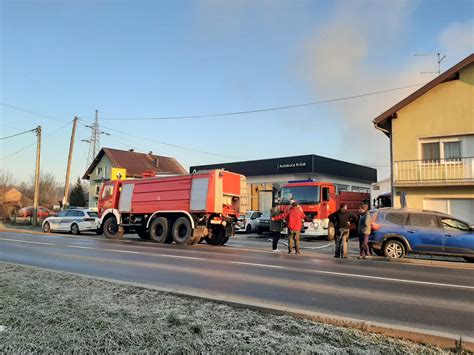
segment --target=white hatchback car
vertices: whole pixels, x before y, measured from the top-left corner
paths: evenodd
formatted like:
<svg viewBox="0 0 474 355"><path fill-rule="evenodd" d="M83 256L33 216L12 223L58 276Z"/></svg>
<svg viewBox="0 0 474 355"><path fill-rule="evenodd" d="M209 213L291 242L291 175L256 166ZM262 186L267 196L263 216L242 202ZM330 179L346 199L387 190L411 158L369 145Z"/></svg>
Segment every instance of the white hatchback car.
<svg viewBox="0 0 474 355"><path fill-rule="evenodd" d="M47 233L51 231L65 231L70 232L73 234L79 234L82 232L95 232L100 234L98 213L94 211L86 209L68 209L63 211L62 211L56 216L47 218L43 221L42 226L43 232Z"/></svg>
<svg viewBox="0 0 474 355"><path fill-rule="evenodd" d="M237 232L241 232L250 233L257 230L259 222L259 218L262 216L262 212L258 211L246 211L248 212L244 215L239 217L237 220L235 227L235 231Z"/></svg>

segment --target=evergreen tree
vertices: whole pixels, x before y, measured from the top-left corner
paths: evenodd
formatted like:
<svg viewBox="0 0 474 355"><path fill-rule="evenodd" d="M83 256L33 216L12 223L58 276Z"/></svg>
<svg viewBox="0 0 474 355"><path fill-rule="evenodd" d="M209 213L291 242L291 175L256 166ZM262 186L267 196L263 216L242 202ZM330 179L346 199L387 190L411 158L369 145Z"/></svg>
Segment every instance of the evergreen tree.
<svg viewBox="0 0 474 355"><path fill-rule="evenodd" d="M80 178L78 178L75 184L70 193L69 200L69 204L70 206L81 207L85 207L87 202L85 189L84 188L81 182Z"/></svg>

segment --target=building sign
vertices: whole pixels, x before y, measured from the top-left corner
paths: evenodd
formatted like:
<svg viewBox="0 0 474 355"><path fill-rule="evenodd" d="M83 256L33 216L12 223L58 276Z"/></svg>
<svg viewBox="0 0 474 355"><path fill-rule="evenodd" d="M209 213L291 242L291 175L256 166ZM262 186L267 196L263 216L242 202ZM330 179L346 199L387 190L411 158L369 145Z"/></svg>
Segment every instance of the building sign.
<svg viewBox="0 0 474 355"><path fill-rule="evenodd" d="M112 168L110 179L113 180L125 180L126 178L126 169L120 168Z"/></svg>
<svg viewBox="0 0 474 355"><path fill-rule="evenodd" d="M288 169L300 167L306 167L307 165L307 163L305 162L292 162L288 163L278 163L277 165L277 169Z"/></svg>

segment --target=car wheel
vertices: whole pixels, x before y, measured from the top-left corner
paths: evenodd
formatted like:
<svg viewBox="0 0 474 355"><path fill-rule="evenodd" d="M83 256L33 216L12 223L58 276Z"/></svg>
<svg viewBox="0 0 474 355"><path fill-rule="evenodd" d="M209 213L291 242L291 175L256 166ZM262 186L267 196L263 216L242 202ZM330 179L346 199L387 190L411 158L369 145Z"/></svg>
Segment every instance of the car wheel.
<svg viewBox="0 0 474 355"><path fill-rule="evenodd" d="M249 224L247 224L245 231L247 234L250 234L252 230L252 226Z"/></svg>
<svg viewBox="0 0 474 355"><path fill-rule="evenodd" d="M465 260L470 263L474 263L474 257L464 257Z"/></svg>
<svg viewBox="0 0 474 355"><path fill-rule="evenodd" d="M42 229L44 233L49 233L51 231L50 224L49 222L46 222L43 224L43 228Z"/></svg>
<svg viewBox="0 0 474 355"><path fill-rule="evenodd" d="M75 223L74 222L71 226L71 230L70 230L73 235L77 235L81 233L80 232L78 225Z"/></svg>
<svg viewBox="0 0 474 355"><path fill-rule="evenodd" d="M405 254L405 248L403 244L400 241L396 240L389 240L384 244L383 248L383 252L385 256L385 257L392 258L402 258Z"/></svg>

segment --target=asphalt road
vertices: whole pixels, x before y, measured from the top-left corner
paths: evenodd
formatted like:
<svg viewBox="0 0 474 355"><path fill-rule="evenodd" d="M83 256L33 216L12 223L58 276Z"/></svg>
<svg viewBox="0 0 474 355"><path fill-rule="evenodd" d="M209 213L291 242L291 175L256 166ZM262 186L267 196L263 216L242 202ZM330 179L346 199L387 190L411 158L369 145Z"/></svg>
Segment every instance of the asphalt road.
<svg viewBox="0 0 474 355"><path fill-rule="evenodd" d="M442 332L464 337L474 337L474 269L468 269L392 263L381 260L335 259L323 254L309 253L299 256L284 253L278 254L259 248L249 248L238 246L213 247L204 244L190 247L184 247L132 241L111 241L91 235L75 237L56 234L52 235L4 232L0 232L0 261L22 264L151 286L199 293L236 296L248 300L257 300L284 307L292 307L335 315L414 328L421 330Z"/></svg>

